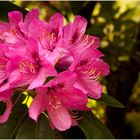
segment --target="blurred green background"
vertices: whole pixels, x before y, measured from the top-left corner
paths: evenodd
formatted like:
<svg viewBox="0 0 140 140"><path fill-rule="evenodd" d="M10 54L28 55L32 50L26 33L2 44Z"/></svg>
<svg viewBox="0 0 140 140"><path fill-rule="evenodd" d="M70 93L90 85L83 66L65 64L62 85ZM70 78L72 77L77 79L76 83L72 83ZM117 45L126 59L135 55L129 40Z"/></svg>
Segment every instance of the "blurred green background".
<svg viewBox="0 0 140 140"><path fill-rule="evenodd" d="M38 8L40 11L40 18L48 21L50 17L56 12L59 12L63 14L65 18L65 24L70 21L73 21L75 15L80 15L84 17L88 20L88 25L86 33L98 36L100 39L100 50L106 55L102 58L110 65L111 69L110 75L105 78L101 79L101 81L104 86L104 93L108 94L114 97L126 106L124 109L115 108L106 106L100 102L94 101L89 100L89 106L93 108L93 111L100 120L107 125L116 138L140 138L140 2L138 1L127 0L117 1L67 1L37 1L39 2L31 1L16 1L9 1L14 4L10 7L7 6L8 2L0 2L0 19L6 20L5 17L7 16L3 10L7 11L17 10L22 8L22 12L25 13L33 8Z"/></svg>

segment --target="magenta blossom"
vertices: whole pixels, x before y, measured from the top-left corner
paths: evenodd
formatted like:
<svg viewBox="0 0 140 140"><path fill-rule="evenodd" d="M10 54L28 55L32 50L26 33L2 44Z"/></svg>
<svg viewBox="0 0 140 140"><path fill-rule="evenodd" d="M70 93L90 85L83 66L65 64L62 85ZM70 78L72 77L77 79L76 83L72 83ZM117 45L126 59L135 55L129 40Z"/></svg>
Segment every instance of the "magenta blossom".
<svg viewBox="0 0 140 140"><path fill-rule="evenodd" d="M99 47L99 38L97 37L84 34L86 29L87 23L86 19L80 16L76 16L73 22L74 23L69 23L64 27L63 44L62 46L65 48L65 52L58 63L58 67L62 69L64 67L68 68L76 58L74 58L74 57L83 53L84 53L85 50L90 47L97 48Z"/></svg>
<svg viewBox="0 0 140 140"><path fill-rule="evenodd" d="M24 31L27 30L27 29L31 22L33 22L38 16L38 11L37 9L33 9L26 15L24 21L23 20L23 16L21 12L17 11L13 11L8 13L9 21L10 22L0 22L0 43L4 43L4 44L8 45L11 54L12 53L17 53L18 50L18 53L23 52L25 51L26 41L28 37Z"/></svg>
<svg viewBox="0 0 140 140"><path fill-rule="evenodd" d="M36 121L42 112L46 113L50 121L51 126L61 131L63 131L69 128L73 125L77 125L78 123L74 115L74 111L83 110L91 110L87 107L88 97L91 97L97 99L101 97L102 87L98 79L102 76L106 76L109 72L109 67L102 59L103 54L98 50L99 44L99 39L98 37L85 34L87 23L86 19L80 16L76 16L73 22L69 23L65 26L63 22L64 18L60 13L57 13L52 16L48 22L39 19L39 12L37 9L33 9L26 15L24 19L22 13L18 11L8 12L9 22L0 22L0 101L4 102L7 106L5 112L0 117L0 123L5 122L9 117L12 107L11 99L13 94L13 89L20 88L21 92L31 90L35 95L29 109L29 116Z"/></svg>
<svg viewBox="0 0 140 140"><path fill-rule="evenodd" d="M27 14L25 17L24 22L23 19L20 23L19 21L19 25L20 29L22 32L23 33L28 36L29 36L28 29L29 31L29 27L32 22L34 22L34 20L38 19L39 13L38 9L33 9L28 13Z"/></svg>
<svg viewBox="0 0 140 140"><path fill-rule="evenodd" d="M78 88L82 89L83 92L86 93L93 98L97 99L101 97L102 89L102 85L97 81L100 76L104 76L108 74L109 72L109 66L104 62L100 58L103 54L97 50L92 47L86 49L84 53L79 56L79 55L77 56L75 60L72 64L69 69L77 74L77 81L75 85Z"/></svg>
<svg viewBox="0 0 140 140"><path fill-rule="evenodd" d="M19 87L22 86L29 85L28 89L32 89L36 87L38 87L44 84L45 81L48 76L54 76L57 74L56 71L51 63L47 61L44 57L39 55L39 52L37 43L35 39L30 38L27 42L27 45L26 50L24 54L18 53L16 55L11 53L10 56L9 54L10 60L8 61L7 68L8 82L3 86L0 89L0 91L3 91L9 88Z"/></svg>
<svg viewBox="0 0 140 140"><path fill-rule="evenodd" d="M48 115L53 126L58 129L62 131L63 131L69 128L72 124L72 118L68 110L86 110L87 108L86 106L87 102L87 98L85 94L80 90L76 88L73 87L73 86L75 82L76 76L73 72L67 71L61 73L53 80L52 80L47 84L43 86L36 89L37 94L32 103L29 109L29 116L33 119L37 121L38 116L44 111L47 110L48 114Z"/></svg>
<svg viewBox="0 0 140 140"><path fill-rule="evenodd" d="M38 19L35 20L29 25L27 33L29 37L30 36L36 39L38 42L40 53L46 57L48 61L49 61L53 64L54 64L56 59L60 56L62 55L62 39L63 31L62 33L63 25L63 16L59 13L55 13L50 19L48 23L40 20ZM37 28L34 28L35 27Z"/></svg>
<svg viewBox="0 0 140 140"><path fill-rule="evenodd" d="M91 46L95 47L93 48L98 48L99 46L99 40L98 38L94 36L86 35L84 34L86 29L87 23L86 19L80 16L76 16L73 22L74 23L68 23L64 28L64 42L65 46L70 52L70 53L74 55L75 53L77 54L81 53L86 49Z"/></svg>
<svg viewBox="0 0 140 140"><path fill-rule="evenodd" d="M21 13L18 11L12 11L14 12L9 12L8 14L9 18L9 22L0 22L0 42L5 44L9 45L9 48L12 48L16 46L14 45L20 46L20 47L24 45L25 41L23 35L20 30L19 28L19 24L18 26L19 22L21 22L23 20L22 13Z"/></svg>

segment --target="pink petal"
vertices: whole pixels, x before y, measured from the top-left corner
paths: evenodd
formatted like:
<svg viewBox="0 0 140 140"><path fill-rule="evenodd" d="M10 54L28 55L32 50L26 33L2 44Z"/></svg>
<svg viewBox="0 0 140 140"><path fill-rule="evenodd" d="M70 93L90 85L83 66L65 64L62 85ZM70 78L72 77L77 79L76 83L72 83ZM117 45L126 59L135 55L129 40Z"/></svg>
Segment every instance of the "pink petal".
<svg viewBox="0 0 140 140"><path fill-rule="evenodd" d="M34 20L38 18L39 14L39 10L37 9L33 9L28 13L27 14L25 17L24 23L25 22L28 26L29 24L30 23Z"/></svg>
<svg viewBox="0 0 140 140"><path fill-rule="evenodd" d="M56 80L51 80L48 84L48 86L50 86L60 83L65 84L65 86L70 87L75 83L76 79L76 74L73 72L68 71L65 71L60 73L58 74L60 75L56 75L58 76L54 79Z"/></svg>
<svg viewBox="0 0 140 140"><path fill-rule="evenodd" d="M0 116L0 123L3 123L7 121L11 112L12 107L12 103L11 100L7 100L3 102L7 103L6 104L6 109L4 113L2 113L4 114Z"/></svg>
<svg viewBox="0 0 140 140"><path fill-rule="evenodd" d="M29 39L28 37L27 46L26 50L27 49L26 51L30 53L37 52L38 52L38 48L37 41L34 39L30 37Z"/></svg>
<svg viewBox="0 0 140 140"><path fill-rule="evenodd" d="M34 77L33 78L33 74L20 74L22 73L18 70L20 69L14 69L16 70L12 71L8 78L8 82L2 86L0 88L0 92L1 92L10 88L12 88L28 85L32 81Z"/></svg>
<svg viewBox="0 0 140 140"><path fill-rule="evenodd" d="M38 93L35 97L33 101L30 106L29 111L28 109L29 115L33 120L37 121L38 117L42 112L46 110L45 105L46 107L46 103L45 98L47 98L44 94Z"/></svg>
<svg viewBox="0 0 140 140"><path fill-rule="evenodd" d="M0 83L1 83L6 79L7 79L6 66L8 60L6 58L2 57L0 57Z"/></svg>
<svg viewBox="0 0 140 140"><path fill-rule="evenodd" d="M23 56L25 52L25 48L21 48L20 45L18 49L17 46L18 48L17 43L14 49L13 47L10 51L6 52L5 53L6 56L11 59L15 58L15 54L18 55Z"/></svg>
<svg viewBox="0 0 140 140"><path fill-rule="evenodd" d="M3 91L5 92L0 92L0 100L2 101L3 100L7 100L11 98L13 93L13 89L9 89L7 90Z"/></svg>
<svg viewBox="0 0 140 140"><path fill-rule="evenodd" d="M37 61L36 59L40 59L39 58L38 51L39 53L38 45L36 40L30 37L27 42L26 52L24 53L28 56L25 57L27 57L32 61L36 60ZM38 61L39 61L40 60L38 60Z"/></svg>
<svg viewBox="0 0 140 140"><path fill-rule="evenodd" d="M86 109L87 101L87 97L81 90L71 87L67 88L69 89L59 90L59 92L57 92L57 95L60 100L62 100L64 106L65 106L69 109L75 110L73 109L78 110L76 109L81 110Z"/></svg>
<svg viewBox="0 0 140 140"><path fill-rule="evenodd" d="M66 108L62 106L61 107L57 109L49 108L48 110L48 114L51 120L51 121L56 128L61 131L64 131L70 128L71 124L72 124L71 117L68 112Z"/></svg>
<svg viewBox="0 0 140 140"><path fill-rule="evenodd" d="M27 23L21 22L19 24L20 29L25 35L29 35L28 32L28 25L25 24Z"/></svg>
<svg viewBox="0 0 140 140"><path fill-rule="evenodd" d="M80 16L76 16L72 25L72 23L67 24L64 28L64 40L66 44L64 44L66 48L68 48L72 49L75 47L73 46L71 47L73 48L70 48L71 46L68 45L73 45L74 45L75 41L77 45L77 41L80 40L80 41L79 44L81 46L80 42L84 41L79 39L81 39L81 38L83 34L84 34L86 29L87 23L86 19Z"/></svg>
<svg viewBox="0 0 140 140"><path fill-rule="evenodd" d="M78 30L79 35L80 34L84 34L86 29L87 23L86 19L80 16L76 16L73 23L73 30L76 31Z"/></svg>
<svg viewBox="0 0 140 140"><path fill-rule="evenodd" d="M91 69L95 68L94 65L94 61L95 63L96 59L100 58L100 57L104 55L99 51L96 49L92 47L85 49L84 53L76 55L75 56L75 61L70 65L69 70L72 71L76 71L74 70L78 69L78 73L80 72L79 69L83 70L86 69L90 69L91 67ZM82 62L83 64L80 63ZM83 63L84 62L86 63Z"/></svg>
<svg viewBox="0 0 140 140"><path fill-rule="evenodd" d="M32 89L36 87L42 86L43 85L45 81L48 76L55 76L57 74L54 68L51 64L47 63L49 64L45 64L47 65L45 66L41 68L40 68L39 72L38 72L33 80L29 86L28 89Z"/></svg>
<svg viewBox="0 0 140 140"><path fill-rule="evenodd" d="M12 58L10 58L10 61L8 61L6 68L7 75L9 76L10 75L13 70L14 72L14 70L19 68L20 61L24 58L20 56L16 56ZM13 53L11 57L14 55Z"/></svg>
<svg viewBox="0 0 140 140"><path fill-rule="evenodd" d="M19 25L20 29L25 35L29 35L29 31L28 30L29 26L34 20L38 19L39 13L38 9L34 9L32 10L28 13L26 14L24 22L20 22Z"/></svg>
<svg viewBox="0 0 140 140"><path fill-rule="evenodd" d="M0 84L5 80L7 79L7 76L5 71L4 70L0 70Z"/></svg>
<svg viewBox="0 0 140 140"><path fill-rule="evenodd" d="M46 70L46 77L49 76L56 76L57 74L57 72L52 64L45 59L42 59L42 70L43 68L45 72Z"/></svg>
<svg viewBox="0 0 140 140"><path fill-rule="evenodd" d="M88 91L88 95L93 98L98 99L101 97L102 92L103 88L102 90L102 85L98 82L93 81L95 82L91 81L89 83L90 89L86 91ZM91 88L92 86L92 90Z"/></svg>
<svg viewBox="0 0 140 140"><path fill-rule="evenodd" d="M23 16L21 12L17 11L13 11L8 13L9 18L9 22L12 24L13 24L17 25L19 22L23 20Z"/></svg>
<svg viewBox="0 0 140 140"><path fill-rule="evenodd" d="M36 63L40 61L39 58L39 51L38 44L36 40L30 37L29 38L27 42L27 46L25 52L25 57L29 60L34 63L35 62Z"/></svg>
<svg viewBox="0 0 140 140"><path fill-rule="evenodd" d="M69 41L69 44L72 38L73 32L72 27L72 23L69 23L63 28L64 32L64 38L66 45L67 48L68 46L67 45L67 41Z"/></svg>
<svg viewBox="0 0 140 140"><path fill-rule="evenodd" d="M29 26L29 31L30 35L34 38L37 38L37 40L40 35L42 37L43 32L45 32L45 30L47 23L43 21L39 20L35 19L37 20L33 20L31 24ZM37 28L34 28L35 27Z"/></svg>
<svg viewBox="0 0 140 140"><path fill-rule="evenodd" d="M76 74L73 72L71 72L67 70L67 71L62 72L58 75L57 80L59 83L64 83L69 85L73 85L75 82L76 78Z"/></svg>
<svg viewBox="0 0 140 140"><path fill-rule="evenodd" d="M25 73L27 74L22 74L18 81L16 81L15 86L16 87L23 87L21 86L29 85L33 80L35 76L33 75L35 74L29 73ZM12 86L12 85L11 84L11 86Z"/></svg>
<svg viewBox="0 0 140 140"><path fill-rule="evenodd" d="M90 36L93 41L94 41L92 45L94 48L98 48L100 45L99 38L95 36Z"/></svg>
<svg viewBox="0 0 140 140"><path fill-rule="evenodd" d="M91 60L89 61L94 60L101 57L102 56L104 55L98 50L92 47L90 47L88 48L84 51L85 52L81 54L81 58L79 59L83 59L88 58Z"/></svg>
<svg viewBox="0 0 140 140"><path fill-rule="evenodd" d="M10 87L9 83L7 83L3 85L0 87L0 92L4 92L4 91L9 89Z"/></svg>
<svg viewBox="0 0 140 140"><path fill-rule="evenodd" d="M8 30L10 27L9 23L5 22L1 22L0 20L0 30L3 31Z"/></svg>
<svg viewBox="0 0 140 140"><path fill-rule="evenodd" d="M94 61L93 65L96 70L96 73L100 73L102 75L100 76L105 76L109 74L110 70L110 69L109 65L102 60L100 59L96 59L96 61Z"/></svg>
<svg viewBox="0 0 140 140"><path fill-rule="evenodd" d="M60 55L60 51L58 49L54 49L53 52L46 52L46 54L44 49L43 52L45 53L45 57L50 63L54 65L54 63L56 60Z"/></svg>
<svg viewBox="0 0 140 140"><path fill-rule="evenodd" d="M45 69L41 68L37 74L36 75L32 82L30 84L28 88L30 91L30 89L34 89L35 88L43 85L46 79L47 73Z"/></svg>
<svg viewBox="0 0 140 140"><path fill-rule="evenodd" d="M19 70L17 69L13 71L10 75L8 81L9 84L13 86L17 83L17 81L21 79L21 74Z"/></svg>
<svg viewBox="0 0 140 140"><path fill-rule="evenodd" d="M0 123L3 123L7 121L9 116L11 112L12 107L12 103L10 99L12 95L13 90L10 89L6 91L0 93L0 101L7 103L6 104L6 109L4 113L2 113L4 114L0 116Z"/></svg>
<svg viewBox="0 0 140 140"><path fill-rule="evenodd" d="M83 78L77 81L79 85L79 87L82 87L80 88L84 93L86 90L86 94L89 94L87 95L93 98L98 99L101 97L102 91L102 85L98 82L93 80L85 79L87 78Z"/></svg>
<svg viewBox="0 0 140 140"><path fill-rule="evenodd" d="M0 44L0 56L3 56L9 49L7 48L9 47L4 44Z"/></svg>
<svg viewBox="0 0 140 140"><path fill-rule="evenodd" d="M51 17L49 21L49 25L53 28L58 28L59 29L63 27L63 16L59 13L57 13L55 14Z"/></svg>

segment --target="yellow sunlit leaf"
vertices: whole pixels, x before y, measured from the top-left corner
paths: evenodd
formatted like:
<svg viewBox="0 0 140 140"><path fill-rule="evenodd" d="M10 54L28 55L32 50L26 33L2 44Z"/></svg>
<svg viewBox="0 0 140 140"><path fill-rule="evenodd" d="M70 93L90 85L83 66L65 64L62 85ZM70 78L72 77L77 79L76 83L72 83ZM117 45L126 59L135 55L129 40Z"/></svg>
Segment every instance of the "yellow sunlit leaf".
<svg viewBox="0 0 140 140"><path fill-rule="evenodd" d="M129 61L129 56L125 55L123 56L119 56L118 59L120 61Z"/></svg>
<svg viewBox="0 0 140 140"><path fill-rule="evenodd" d="M26 95L26 97L22 103L23 104L27 105L28 109L29 108L33 100L33 98L29 95L30 94L26 91L22 93L25 95Z"/></svg>
<svg viewBox="0 0 140 140"><path fill-rule="evenodd" d="M97 20L99 23L105 23L106 21L106 19L102 17L98 17Z"/></svg>
<svg viewBox="0 0 140 140"><path fill-rule="evenodd" d="M92 13L93 16L96 16L100 13L101 5L102 4L98 3L95 5L95 7Z"/></svg>
<svg viewBox="0 0 140 140"><path fill-rule="evenodd" d="M96 107L97 103L97 101L96 100L88 99L88 105L86 106L91 107Z"/></svg>
<svg viewBox="0 0 140 140"><path fill-rule="evenodd" d="M68 16L70 22L73 22L74 18L75 17L73 13L69 13Z"/></svg>

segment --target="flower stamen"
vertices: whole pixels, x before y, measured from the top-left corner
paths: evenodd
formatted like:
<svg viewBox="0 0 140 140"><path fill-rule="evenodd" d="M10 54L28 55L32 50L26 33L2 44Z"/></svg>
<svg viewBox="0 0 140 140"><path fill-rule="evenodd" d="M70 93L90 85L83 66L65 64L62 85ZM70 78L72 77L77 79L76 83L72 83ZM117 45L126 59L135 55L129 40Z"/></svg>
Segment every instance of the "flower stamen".
<svg viewBox="0 0 140 140"><path fill-rule="evenodd" d="M19 63L21 64L19 66L20 72L25 73L31 72L32 73L36 73L37 72L36 67L37 69L37 66L32 64L32 63L27 62L29 61L23 60Z"/></svg>
<svg viewBox="0 0 140 140"><path fill-rule="evenodd" d="M51 109L59 109L60 108L62 104L61 100L56 97L57 96L51 95L49 100L49 104L51 107Z"/></svg>
<svg viewBox="0 0 140 140"><path fill-rule="evenodd" d="M62 56L64 52L62 50L59 55L56 59L54 63L54 67L55 66Z"/></svg>

